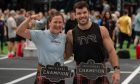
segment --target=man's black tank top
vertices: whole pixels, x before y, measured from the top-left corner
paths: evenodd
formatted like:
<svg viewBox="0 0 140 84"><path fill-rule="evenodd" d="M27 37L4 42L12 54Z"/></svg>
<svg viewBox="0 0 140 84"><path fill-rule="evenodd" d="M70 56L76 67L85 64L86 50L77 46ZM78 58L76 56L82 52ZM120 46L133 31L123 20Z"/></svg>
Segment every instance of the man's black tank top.
<svg viewBox="0 0 140 84"><path fill-rule="evenodd" d="M92 24L90 28L86 30L82 30L79 28L78 27L78 26L74 28L72 32L73 36L73 44L74 60L77 61L75 62L79 64L81 62L86 62L90 59L94 60L97 63L102 63L104 62L106 57L105 52L105 47L103 46L103 42L99 26L97 25L99 24L93 23Z"/></svg>

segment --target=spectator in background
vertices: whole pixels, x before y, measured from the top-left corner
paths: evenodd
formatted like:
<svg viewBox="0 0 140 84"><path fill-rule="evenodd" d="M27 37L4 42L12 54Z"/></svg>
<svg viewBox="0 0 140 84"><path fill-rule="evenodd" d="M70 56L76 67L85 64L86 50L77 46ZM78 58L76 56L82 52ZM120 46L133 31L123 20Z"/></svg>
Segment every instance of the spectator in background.
<svg viewBox="0 0 140 84"><path fill-rule="evenodd" d="M140 9L138 9L137 12L137 14L134 21L134 26L135 24L134 28L135 34L136 32L134 43L135 48L139 42L140 44Z"/></svg>
<svg viewBox="0 0 140 84"><path fill-rule="evenodd" d="M23 51L22 51L24 47L24 43L26 39L16 34L16 47L15 45L16 49L15 47L16 51L16 56L18 57L22 57L23 55ZM16 18L17 27L18 26L25 20L25 13L26 13L25 9L20 9L18 14Z"/></svg>
<svg viewBox="0 0 140 84"><path fill-rule="evenodd" d="M5 15L3 17L4 19L6 31L6 34L4 42L5 42L5 45L7 45L8 35L8 31L7 20L9 16L10 11L8 10L10 9L6 9L6 11L5 9L3 14Z"/></svg>
<svg viewBox="0 0 140 84"><path fill-rule="evenodd" d="M135 35L135 29L134 31L135 23L135 19L136 15L134 14L133 13L131 17L132 23L132 32L131 39L131 43L134 43Z"/></svg>
<svg viewBox="0 0 140 84"><path fill-rule="evenodd" d="M120 16L120 12L119 11L115 11L115 13L114 13L117 17L118 19Z"/></svg>
<svg viewBox="0 0 140 84"><path fill-rule="evenodd" d="M43 21L45 25L45 29L47 29L47 25L48 17L48 12L46 10L44 13Z"/></svg>
<svg viewBox="0 0 140 84"><path fill-rule="evenodd" d="M69 30L75 28L76 24L77 26L77 21L75 17L75 12L74 11L70 11L69 16L71 17L66 21L65 28L65 35L68 31Z"/></svg>
<svg viewBox="0 0 140 84"><path fill-rule="evenodd" d="M117 25L119 17L120 17L120 12L119 11L115 11L114 14L115 18L114 16L114 20L116 21L115 27L116 26L114 33L115 31L115 37L116 37L114 42L116 43L116 47L120 46L119 45L119 38L118 40L119 36L119 29Z"/></svg>
<svg viewBox="0 0 140 84"><path fill-rule="evenodd" d="M17 25L15 19L15 17L14 17L16 14L14 10L11 10L9 16L7 20L8 34L8 57L13 57L15 53L15 43L16 33Z"/></svg>
<svg viewBox="0 0 140 84"><path fill-rule="evenodd" d="M4 39L6 35L6 29L3 15L2 10L0 10L0 54L4 54L4 50L3 52L4 46Z"/></svg>
<svg viewBox="0 0 140 84"><path fill-rule="evenodd" d="M25 14L26 19L27 18L31 16L31 14L32 16L31 11L27 11Z"/></svg>
<svg viewBox="0 0 140 84"><path fill-rule="evenodd" d="M103 11L110 11L110 6L107 0L103 0Z"/></svg>
<svg viewBox="0 0 140 84"><path fill-rule="evenodd" d="M101 26L105 26L109 32L109 34L112 40L115 40L113 39L114 37L114 32L115 26L115 22L112 18L111 12L109 11L105 11L105 12L101 21L101 25L100 23Z"/></svg>
<svg viewBox="0 0 140 84"><path fill-rule="evenodd" d="M90 18L92 20L90 21L97 23L99 26L101 24L101 20L100 13L99 11L93 11L92 9L91 14Z"/></svg>
<svg viewBox="0 0 140 84"><path fill-rule="evenodd" d="M118 44L118 28L116 24L117 24L117 21L118 19L116 14L112 14L112 20L115 22L114 27L115 27L113 31L113 38L112 38L114 42L114 44L115 50L117 48Z"/></svg>
<svg viewBox="0 0 140 84"><path fill-rule="evenodd" d="M62 10L61 8L60 12L63 16L64 18L64 22L65 24L68 18L63 8Z"/></svg>
<svg viewBox="0 0 140 84"><path fill-rule="evenodd" d="M131 43L131 38L132 30L132 26L131 28L132 24L131 19L128 15L128 10L125 9L123 15L124 16L121 16L118 20L117 24L119 29L119 41L120 47L118 48L122 49L123 48L123 44L125 40L129 43L127 43L127 48L129 48Z"/></svg>

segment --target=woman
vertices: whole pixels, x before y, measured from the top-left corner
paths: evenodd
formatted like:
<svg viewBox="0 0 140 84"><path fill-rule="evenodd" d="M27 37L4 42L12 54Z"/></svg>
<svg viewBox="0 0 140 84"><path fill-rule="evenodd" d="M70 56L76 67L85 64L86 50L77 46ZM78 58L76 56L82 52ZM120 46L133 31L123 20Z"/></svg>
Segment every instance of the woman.
<svg viewBox="0 0 140 84"><path fill-rule="evenodd" d="M101 25L100 23L101 26L105 26L107 29L111 38L114 42L114 48L116 48L115 40L116 40L115 36L115 32L114 29L115 31L115 26L116 22L112 19L112 16L110 11L105 11L105 12L101 21Z"/></svg>
<svg viewBox="0 0 140 84"><path fill-rule="evenodd" d="M27 39L31 39L35 44L38 50L38 62L39 60L38 69L36 81L35 83L38 84L48 84L52 83L51 81L45 78L40 76L41 68L41 67L45 67L47 65L54 65L54 63L58 62L62 64L64 63L64 53L65 43L66 41L65 34L61 33L64 23L64 19L62 15L61 14L57 12L57 13L53 14L55 15L50 16L49 21L49 30L43 30L45 31L39 30L27 30L28 26L28 24L32 19L36 19L38 16L39 15L34 15L29 18L26 19L19 27L18 29L17 27L17 34ZM62 81L61 81L56 84L63 84L65 83L63 79Z"/></svg>

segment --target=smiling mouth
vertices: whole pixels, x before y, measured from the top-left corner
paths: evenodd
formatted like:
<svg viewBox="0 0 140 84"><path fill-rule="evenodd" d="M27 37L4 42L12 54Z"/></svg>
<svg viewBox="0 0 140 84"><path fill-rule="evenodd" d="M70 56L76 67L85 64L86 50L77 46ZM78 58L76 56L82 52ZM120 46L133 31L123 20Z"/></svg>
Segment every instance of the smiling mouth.
<svg viewBox="0 0 140 84"><path fill-rule="evenodd" d="M85 18L80 18L80 20L87 19Z"/></svg>
<svg viewBox="0 0 140 84"><path fill-rule="evenodd" d="M85 19L80 19L81 22L85 22L87 20Z"/></svg>

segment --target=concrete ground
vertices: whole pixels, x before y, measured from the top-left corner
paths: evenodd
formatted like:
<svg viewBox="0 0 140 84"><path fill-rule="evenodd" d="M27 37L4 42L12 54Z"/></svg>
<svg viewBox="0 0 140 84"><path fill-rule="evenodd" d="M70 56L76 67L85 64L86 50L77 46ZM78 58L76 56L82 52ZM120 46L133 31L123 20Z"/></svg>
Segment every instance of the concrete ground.
<svg viewBox="0 0 140 84"><path fill-rule="evenodd" d="M10 59L5 56L6 57L0 56L0 84L34 84L35 77L36 73L37 61L37 57L28 57L18 58L14 58ZM121 59L120 61L121 73L121 77L120 84L140 84L139 81L140 83L140 60ZM75 64L72 60L72 62L66 64L70 69L74 69L74 64ZM68 78L70 79L66 79L66 84L72 84L72 78ZM112 71L107 75L111 83L111 75ZM110 67L111 67L110 64L106 64Z"/></svg>

